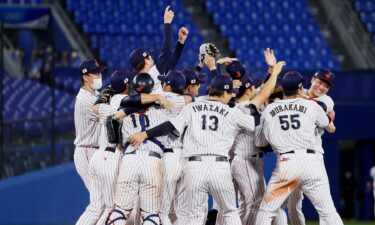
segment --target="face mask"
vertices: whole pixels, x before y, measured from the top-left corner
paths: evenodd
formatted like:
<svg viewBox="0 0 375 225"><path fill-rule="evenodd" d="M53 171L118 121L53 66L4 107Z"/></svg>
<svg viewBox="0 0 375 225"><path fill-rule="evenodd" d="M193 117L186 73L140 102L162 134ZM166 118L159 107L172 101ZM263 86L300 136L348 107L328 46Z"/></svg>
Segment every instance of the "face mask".
<svg viewBox="0 0 375 225"><path fill-rule="evenodd" d="M95 90L99 90L102 86L102 79L100 78L96 79L93 79L93 83L89 85Z"/></svg>

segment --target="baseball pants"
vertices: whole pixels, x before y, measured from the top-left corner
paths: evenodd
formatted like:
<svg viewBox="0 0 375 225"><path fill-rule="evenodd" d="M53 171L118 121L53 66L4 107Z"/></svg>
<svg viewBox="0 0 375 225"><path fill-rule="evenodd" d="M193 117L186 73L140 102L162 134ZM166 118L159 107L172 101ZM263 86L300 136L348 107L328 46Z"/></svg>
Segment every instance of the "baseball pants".
<svg viewBox="0 0 375 225"><path fill-rule="evenodd" d="M189 200L189 209L190 213L189 218L189 225L202 225L206 218L206 214L208 195L211 194L222 210L225 223L225 225L241 225L241 221L236 206L235 193L233 183L228 181L232 180L230 165L226 157L220 156L193 156L188 158L185 169L185 182L187 189L187 195Z"/></svg>
<svg viewBox="0 0 375 225"><path fill-rule="evenodd" d="M298 150L290 153L279 155L278 156L276 167L267 186L266 192L262 200L258 213L256 221L256 225L269 225L279 209L292 192L296 190L299 187L311 201L318 213L320 218L320 224L325 225L342 225L343 223L335 208L330 192L329 185L324 177L326 173L324 166L315 154L305 150Z"/></svg>
<svg viewBox="0 0 375 225"><path fill-rule="evenodd" d="M89 163L91 158L94 154L99 148L98 148L77 147L76 146L74 153L74 163L78 174L79 174L83 181L88 191L90 192L89 187L90 178L89 171Z"/></svg>
<svg viewBox="0 0 375 225"><path fill-rule="evenodd" d="M115 207L111 212L108 219L107 224L110 225L124 224L128 218L139 197L141 216L144 225L151 225L160 224L159 215L161 199L163 176L163 163L160 154L152 151L136 151L129 153L127 153L123 156L116 187Z"/></svg>

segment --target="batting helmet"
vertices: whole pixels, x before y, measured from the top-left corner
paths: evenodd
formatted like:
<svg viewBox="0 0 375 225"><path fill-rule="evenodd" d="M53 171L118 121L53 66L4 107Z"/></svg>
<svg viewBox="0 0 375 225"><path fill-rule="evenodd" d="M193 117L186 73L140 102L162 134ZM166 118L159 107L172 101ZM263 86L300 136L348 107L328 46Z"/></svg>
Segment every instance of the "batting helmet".
<svg viewBox="0 0 375 225"><path fill-rule="evenodd" d="M151 93L152 90L154 85L154 81L152 77L147 73L140 73L134 78L131 84L132 89L138 93L147 93L145 94Z"/></svg>

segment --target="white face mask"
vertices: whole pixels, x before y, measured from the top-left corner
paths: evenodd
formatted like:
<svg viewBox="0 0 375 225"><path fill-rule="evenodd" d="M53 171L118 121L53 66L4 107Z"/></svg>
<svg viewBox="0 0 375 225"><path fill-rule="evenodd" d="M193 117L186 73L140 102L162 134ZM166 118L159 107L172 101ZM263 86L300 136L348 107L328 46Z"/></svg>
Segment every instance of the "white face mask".
<svg viewBox="0 0 375 225"><path fill-rule="evenodd" d="M95 90L99 90L102 86L102 79L100 78L96 78L98 79L93 79L93 83L89 85Z"/></svg>

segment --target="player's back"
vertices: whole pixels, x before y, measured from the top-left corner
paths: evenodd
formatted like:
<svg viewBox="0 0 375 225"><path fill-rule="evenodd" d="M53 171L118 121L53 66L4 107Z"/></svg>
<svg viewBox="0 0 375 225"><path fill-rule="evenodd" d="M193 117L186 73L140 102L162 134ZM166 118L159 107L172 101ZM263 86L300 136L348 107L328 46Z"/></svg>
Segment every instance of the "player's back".
<svg viewBox="0 0 375 225"><path fill-rule="evenodd" d="M278 100L267 106L262 115L261 123L262 129L266 138L274 150L280 153L294 150L305 149L314 149L315 145L316 145L315 130L317 126L324 127L328 125L329 121L323 110L316 102L309 100L298 98L292 99Z"/></svg>
<svg viewBox="0 0 375 225"><path fill-rule="evenodd" d="M260 151L258 147L255 146L255 141L254 143L255 136L253 131L248 131L244 129L241 129L235 137L234 143L232 147L232 149L235 155L239 155L239 156L247 158L252 156L252 155L257 153ZM239 103L236 103L235 108L239 109L242 113L250 115L249 104L251 104L250 100Z"/></svg>
<svg viewBox="0 0 375 225"><path fill-rule="evenodd" d="M184 138L184 156L188 157L194 155L202 155L207 154L228 156L228 152L233 144L234 138L241 126L250 129L254 129L254 119L252 116L243 114L240 110L232 108L217 101L211 100L203 100L189 104L183 109L180 116L176 118L174 125L178 124L178 119L185 120L184 125L187 127ZM178 128L181 134L181 127Z"/></svg>
<svg viewBox="0 0 375 225"><path fill-rule="evenodd" d="M131 152L135 150L127 141L130 136L134 134L154 127L166 121L168 117L166 112L164 108L159 106L153 105L148 108L139 112L128 115L123 121L122 131L123 137L123 143L125 146L125 152ZM137 151L154 151L162 154L162 149L164 146L166 137L161 137L148 139L137 148Z"/></svg>
<svg viewBox="0 0 375 225"><path fill-rule="evenodd" d="M178 94L170 92L163 92L162 94L163 96L174 104L174 107L170 109L166 109L165 112L167 113L168 119L175 118L181 111L183 107L187 104L185 96L183 95ZM166 148L182 148L182 144L181 137L178 136L172 133L171 132L166 140Z"/></svg>

